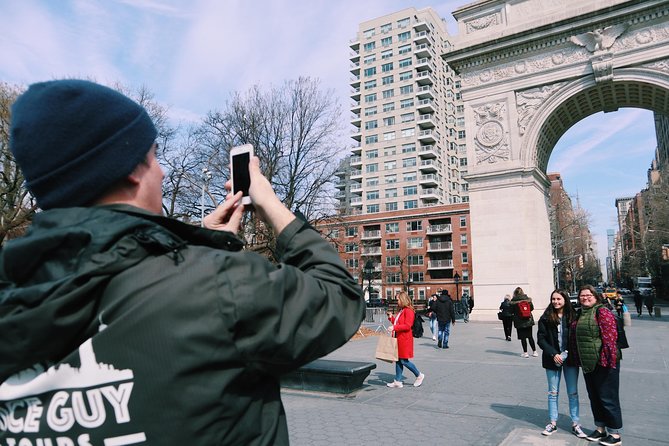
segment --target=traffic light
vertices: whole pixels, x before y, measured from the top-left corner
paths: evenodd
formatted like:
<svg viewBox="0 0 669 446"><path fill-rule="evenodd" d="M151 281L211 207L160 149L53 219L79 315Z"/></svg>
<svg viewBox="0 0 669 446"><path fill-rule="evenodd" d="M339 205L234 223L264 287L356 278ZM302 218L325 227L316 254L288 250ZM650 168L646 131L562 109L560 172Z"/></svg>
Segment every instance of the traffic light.
<svg viewBox="0 0 669 446"><path fill-rule="evenodd" d="M583 255L579 255L578 260L578 267L582 269L584 266L584 264Z"/></svg>

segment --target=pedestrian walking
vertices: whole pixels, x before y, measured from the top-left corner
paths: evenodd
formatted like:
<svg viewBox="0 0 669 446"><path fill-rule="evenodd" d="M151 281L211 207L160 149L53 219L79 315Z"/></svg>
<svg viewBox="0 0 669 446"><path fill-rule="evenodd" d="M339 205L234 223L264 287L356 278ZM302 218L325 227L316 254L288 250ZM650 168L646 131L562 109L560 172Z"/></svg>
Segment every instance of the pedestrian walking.
<svg viewBox="0 0 669 446"><path fill-rule="evenodd" d="M532 332L532 328L535 324L532 312L534 308L531 298L526 295L519 286L514 290L513 297L510 302L514 314L513 321L517 331L517 336L520 341L523 351L521 355L524 358L529 358L527 347L528 342L533 351L532 356L536 357L538 356Z"/></svg>
<svg viewBox="0 0 669 446"><path fill-rule="evenodd" d="M429 319L429 324L432 335L432 340L437 342L438 328L438 324L436 312L435 308L438 294L432 294L428 302L428 313L427 315Z"/></svg>
<svg viewBox="0 0 669 446"><path fill-rule="evenodd" d="M634 300L635 306L637 311L637 315L640 319L642 317L643 307L643 297L641 294L640 290L637 288L633 290Z"/></svg>
<svg viewBox="0 0 669 446"><path fill-rule="evenodd" d="M654 296L652 290L649 290L645 296L644 297L644 302L650 317L654 317Z"/></svg>
<svg viewBox="0 0 669 446"><path fill-rule="evenodd" d="M602 304L602 300L592 285L586 285L579 290L579 300L581 304L581 313L577 320L573 321L570 330L570 354L574 354L576 361L582 368L596 429L586 437L590 441L596 441L605 446L615 446L623 444L620 433L623 425L619 396L620 362L622 356L617 344L618 333L615 315Z"/></svg>
<svg viewBox="0 0 669 446"><path fill-rule="evenodd" d="M413 358L414 352L414 340L412 332L412 327L415 316L415 312L407 292L401 291L396 296L399 311L397 315L388 314L388 318L392 325L388 329L392 335L397 338L398 350L398 360L395 364L396 373L394 381L386 384L390 388L403 388L403 370L405 366L417 377L412 386L418 387L422 384L425 375L418 370L414 363L409 360Z"/></svg>
<svg viewBox="0 0 669 446"><path fill-rule="evenodd" d="M537 343L542 350L542 366L546 372L548 388L548 404L549 422L542 434L548 436L553 434L557 429L559 394L561 376L564 375L569 405L569 412L572 424L572 433L579 438L587 437L580 426L579 417L578 378L579 370L578 365L568 351L569 331L571 322L575 320L576 315L571 305L568 294L564 290L556 289L551 294L550 303L538 321Z"/></svg>
<svg viewBox="0 0 669 446"><path fill-rule="evenodd" d="M438 326L438 348L449 349L448 345L451 325L455 325L455 313L454 306L448 291L443 289L438 298L435 307L435 311L437 316Z"/></svg>
<svg viewBox="0 0 669 446"><path fill-rule="evenodd" d="M499 310L500 308L499 317L503 324L504 333L506 341L512 341L511 337L513 321L513 309L510 303L511 296L507 294L504 298L500 305Z"/></svg>
<svg viewBox="0 0 669 446"><path fill-rule="evenodd" d="M616 296L612 304L619 318L623 318L623 313L624 299L621 292L618 289L616 292Z"/></svg>
<svg viewBox="0 0 669 446"><path fill-rule="evenodd" d="M69 79L32 84L12 105L9 146L40 209L24 237L6 242L0 253L0 396L2 417L0 443L79 444L226 445L255 444L288 444L288 430L280 393L280 376L337 349L357 332L365 310L360 288L330 244L283 205L259 167L258 157L252 157L248 167L253 211L273 232L277 242L278 266L248 249L238 237L243 215L242 193L229 193L225 201L203 220L203 228L162 216L162 184L164 175L156 156L158 133L146 109L117 91L92 82Z"/></svg>
<svg viewBox="0 0 669 446"><path fill-rule="evenodd" d="M471 301L469 295L465 293L464 292L461 298L461 304L463 311L463 321L468 324L469 319L469 315L471 310L470 305Z"/></svg>

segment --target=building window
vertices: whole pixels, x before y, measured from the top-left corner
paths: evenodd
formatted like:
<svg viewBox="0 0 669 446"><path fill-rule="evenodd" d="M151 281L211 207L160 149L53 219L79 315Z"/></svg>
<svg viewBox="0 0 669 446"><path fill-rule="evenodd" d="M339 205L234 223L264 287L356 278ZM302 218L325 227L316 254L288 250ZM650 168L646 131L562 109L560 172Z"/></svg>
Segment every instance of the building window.
<svg viewBox="0 0 669 446"><path fill-rule="evenodd" d="M391 84L394 82L393 77L391 74L390 76L386 76L382 78L382 84L385 85Z"/></svg>
<svg viewBox="0 0 669 446"><path fill-rule="evenodd" d="M366 153L366 158L369 159L378 158L378 149L370 149L372 150L368 150L364 153Z"/></svg>
<svg viewBox="0 0 669 446"><path fill-rule="evenodd" d="M398 196L397 193L397 189L395 188L385 189L385 198L393 198Z"/></svg>
<svg viewBox="0 0 669 446"><path fill-rule="evenodd" d="M417 193L417 186L406 186L404 187L403 188L403 194L406 196L416 195Z"/></svg>
<svg viewBox="0 0 669 446"><path fill-rule="evenodd" d="M378 122L375 120L371 120L373 121L367 121L365 124L365 129L368 130L373 129L378 127Z"/></svg>
<svg viewBox="0 0 669 446"><path fill-rule="evenodd" d="M378 135L374 134L376 135L370 135L365 137L365 143L368 144L372 144L378 142Z"/></svg>
<svg viewBox="0 0 669 446"><path fill-rule="evenodd" d="M395 174L389 174L391 175L386 175L384 178L386 184L393 184L397 182L397 175Z"/></svg>
<svg viewBox="0 0 669 446"><path fill-rule="evenodd" d="M414 113L412 112L413 113L408 113L402 114L400 115L402 124L403 123L410 122L414 121L415 117Z"/></svg>
<svg viewBox="0 0 669 446"><path fill-rule="evenodd" d="M330 238L336 239L339 238L339 229L332 229L329 234Z"/></svg>
<svg viewBox="0 0 669 446"><path fill-rule="evenodd" d="M421 237L409 237L407 241L407 247L410 248L422 248L423 244L423 238Z"/></svg>
<svg viewBox="0 0 669 446"><path fill-rule="evenodd" d="M364 76L367 77L372 76L376 74L376 67L369 67L371 68L366 68L364 71Z"/></svg>
<svg viewBox="0 0 669 446"><path fill-rule="evenodd" d="M396 136L394 131L392 132L387 132L383 134L383 140L385 141L394 140Z"/></svg>
<svg viewBox="0 0 669 446"><path fill-rule="evenodd" d="M387 279L387 283L402 283L401 276L402 275L398 272L393 272L395 273L388 273L386 277Z"/></svg>
<svg viewBox="0 0 669 446"><path fill-rule="evenodd" d="M410 31L406 31L408 32L405 32L398 34L398 40L401 42L409 40L411 36L411 32Z"/></svg>
<svg viewBox="0 0 669 446"><path fill-rule="evenodd" d="M462 252L461 255L462 263L468 263L468 253L466 252Z"/></svg>
<svg viewBox="0 0 669 446"><path fill-rule="evenodd" d="M376 93L371 93L373 94L369 94L365 95L365 102L372 102L376 101L377 97Z"/></svg>
<svg viewBox="0 0 669 446"><path fill-rule="evenodd" d="M377 190L373 190L366 193L367 200L374 200L379 199L379 191Z"/></svg>
<svg viewBox="0 0 669 446"><path fill-rule="evenodd" d="M392 43L392 37L390 36L381 39L381 44L383 47L390 46Z"/></svg>
<svg viewBox="0 0 669 446"><path fill-rule="evenodd" d="M387 256L386 259L386 266L399 266L400 264L400 257L398 256Z"/></svg>
<svg viewBox="0 0 669 446"><path fill-rule="evenodd" d="M369 64L374 62L376 61L376 57L375 54L370 54L372 55L365 56L363 60L363 61L365 64Z"/></svg>
<svg viewBox="0 0 669 446"><path fill-rule="evenodd" d="M377 114L377 107L375 106L371 107L369 107L365 108L365 116L371 116Z"/></svg>
<svg viewBox="0 0 669 446"><path fill-rule="evenodd" d="M377 172L378 170L378 164L376 163L372 163L374 164L370 164L366 165L366 172L369 173Z"/></svg>
<svg viewBox="0 0 669 446"><path fill-rule="evenodd" d="M394 70L393 69L393 64L394 63L390 62L382 65L382 72L386 72Z"/></svg>
<svg viewBox="0 0 669 446"><path fill-rule="evenodd" d="M390 23L379 26L381 27L380 28L380 32L382 33L386 33L389 32L392 28L392 24Z"/></svg>
<svg viewBox="0 0 669 446"><path fill-rule="evenodd" d="M390 160L384 162L384 170L392 170L396 169L397 165L397 164L396 160Z"/></svg>
<svg viewBox="0 0 669 446"><path fill-rule="evenodd" d="M458 139L464 139L466 138L466 134L464 130L461 130L457 132L458 136Z"/></svg>
<svg viewBox="0 0 669 446"><path fill-rule="evenodd" d="M460 216L460 227L466 227L467 225L466 217L462 216L461 218Z"/></svg>
<svg viewBox="0 0 669 446"><path fill-rule="evenodd" d="M397 23L398 28L403 28L407 27L410 23L410 18L405 18L398 20Z"/></svg>
<svg viewBox="0 0 669 446"><path fill-rule="evenodd" d="M350 227L346 227L346 237L354 237L358 235L358 227L356 226L348 226Z"/></svg>
<svg viewBox="0 0 669 446"><path fill-rule="evenodd" d="M422 221L420 220L416 220L414 221L410 221L406 222L406 225L407 231L421 231L422 229Z"/></svg>
<svg viewBox="0 0 669 446"><path fill-rule="evenodd" d="M401 56L401 54L405 54L411 52L411 45L403 45L398 48L398 52Z"/></svg>
<svg viewBox="0 0 669 446"><path fill-rule="evenodd" d="M377 84L376 80L372 80L364 82L364 89L369 89L374 88L378 85Z"/></svg>
<svg viewBox="0 0 669 446"><path fill-rule="evenodd" d="M414 143L410 143L412 144L406 144L402 145L402 153L411 153L416 151L416 147Z"/></svg>
<svg viewBox="0 0 669 446"><path fill-rule="evenodd" d="M467 162L467 158L460 158L460 167L464 167L468 165Z"/></svg>
<svg viewBox="0 0 669 446"><path fill-rule="evenodd" d="M356 243L346 243L345 246L345 252L358 252L358 244Z"/></svg>
<svg viewBox="0 0 669 446"><path fill-rule="evenodd" d="M411 182L416 181L417 177L417 176L416 172L406 172L404 173L403 174L403 181L407 182Z"/></svg>
<svg viewBox="0 0 669 446"><path fill-rule="evenodd" d="M399 73L399 80L402 81L412 79L413 75L413 72L411 71L407 71Z"/></svg>
<svg viewBox="0 0 669 446"><path fill-rule="evenodd" d="M390 90L384 90L382 93L383 99L387 99L393 97L394 95L394 90L392 89L388 89Z"/></svg>
<svg viewBox="0 0 669 446"><path fill-rule="evenodd" d="M408 85L400 87L400 94L409 94L413 92L413 85Z"/></svg>
<svg viewBox="0 0 669 446"><path fill-rule="evenodd" d="M359 267L359 259L355 258L348 258L350 259L346 259L346 266L351 269L354 269Z"/></svg>
<svg viewBox="0 0 669 446"><path fill-rule="evenodd" d="M467 270L462 270L462 280L465 281L469 281L469 271Z"/></svg>
<svg viewBox="0 0 669 446"><path fill-rule="evenodd" d="M383 112L387 112L392 111L395 109L395 106L393 102L389 103L383 104Z"/></svg>
<svg viewBox="0 0 669 446"><path fill-rule="evenodd" d="M372 205L367 205L367 213L377 213L381 210L379 210L379 205L377 204L370 204Z"/></svg>
<svg viewBox="0 0 669 446"><path fill-rule="evenodd" d="M399 223L395 222L396 223L386 223L385 227L386 233L395 233L399 232Z"/></svg>
<svg viewBox="0 0 669 446"><path fill-rule="evenodd" d="M401 136L404 137L411 137L415 135L415 128L411 128L407 129L402 129L401 132Z"/></svg>
<svg viewBox="0 0 669 446"><path fill-rule="evenodd" d="M414 102L413 98L409 99L404 99L400 100L400 107L402 108L406 108L413 107L414 103Z"/></svg>
<svg viewBox="0 0 669 446"><path fill-rule="evenodd" d="M375 186L377 186L379 183L379 178L377 177L368 177L366 181L366 186L370 187Z"/></svg>
<svg viewBox="0 0 669 446"><path fill-rule="evenodd" d="M386 250L398 250L400 246L400 241L397 239L389 239L391 240L386 240Z"/></svg>
<svg viewBox="0 0 669 446"><path fill-rule="evenodd" d="M398 62L398 66L401 68L403 67L407 67L412 65L412 59L410 58L407 58L403 59Z"/></svg>
<svg viewBox="0 0 669 446"><path fill-rule="evenodd" d="M394 146L392 146L384 148L384 156L392 156L396 154L396 150Z"/></svg>
<svg viewBox="0 0 669 446"><path fill-rule="evenodd" d="M424 256L422 255L411 255L407 256L407 263L410 265L416 265L416 266L425 264L424 263Z"/></svg>
<svg viewBox="0 0 669 446"><path fill-rule="evenodd" d="M467 238L467 234L461 234L460 239L460 244L463 245L467 245L468 243Z"/></svg>
<svg viewBox="0 0 669 446"><path fill-rule="evenodd" d="M363 33L363 35L365 38L369 38L375 35L375 29L373 28L371 29L365 30Z"/></svg>
<svg viewBox="0 0 669 446"><path fill-rule="evenodd" d="M381 59L384 60L392 57L393 53L392 54L392 49L388 49L381 52Z"/></svg>
<svg viewBox="0 0 669 446"><path fill-rule="evenodd" d="M417 165L417 162L415 157L410 157L412 158L406 158L402 160L403 166L404 167L413 167Z"/></svg>
<svg viewBox="0 0 669 446"><path fill-rule="evenodd" d="M386 202L385 205L385 211L389 212L398 210L398 207L397 202Z"/></svg>
<svg viewBox="0 0 669 446"><path fill-rule="evenodd" d="M383 119L383 122L385 126L390 126L395 124L395 117L390 116L392 117L387 117Z"/></svg>
<svg viewBox="0 0 669 446"><path fill-rule="evenodd" d="M404 209L414 209L418 207L418 205L417 200L407 200L409 201L404 201L403 206L404 204Z"/></svg>

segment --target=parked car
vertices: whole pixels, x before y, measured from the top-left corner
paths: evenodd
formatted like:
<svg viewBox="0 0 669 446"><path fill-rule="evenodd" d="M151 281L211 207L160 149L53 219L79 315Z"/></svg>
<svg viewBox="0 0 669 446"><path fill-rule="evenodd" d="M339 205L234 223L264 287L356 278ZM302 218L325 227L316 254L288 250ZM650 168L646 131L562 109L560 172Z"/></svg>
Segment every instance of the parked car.
<svg viewBox="0 0 669 446"><path fill-rule="evenodd" d="M372 297L367 302L367 307L380 307L385 306L385 301L384 299Z"/></svg>
<svg viewBox="0 0 669 446"><path fill-rule="evenodd" d="M615 299L617 295L617 291L616 288L608 287L604 290L602 296L611 299Z"/></svg>
<svg viewBox="0 0 669 446"><path fill-rule="evenodd" d="M631 295L632 293L632 291L626 288L619 288L619 290L623 296L626 295Z"/></svg>

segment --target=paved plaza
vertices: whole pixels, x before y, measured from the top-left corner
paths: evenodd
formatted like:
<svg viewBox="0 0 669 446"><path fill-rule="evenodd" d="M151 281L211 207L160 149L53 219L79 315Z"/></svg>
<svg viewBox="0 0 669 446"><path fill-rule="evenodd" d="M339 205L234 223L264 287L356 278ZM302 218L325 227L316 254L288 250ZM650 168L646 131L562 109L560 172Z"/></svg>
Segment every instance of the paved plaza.
<svg viewBox="0 0 669 446"><path fill-rule="evenodd" d="M376 336L351 341L326 357L332 359L376 362L378 368L374 369L359 392L344 396L283 390L282 395L287 414L291 445L314 446L392 444L396 443L420 445L578 445L595 444L571 435L566 391L562 382L560 390L558 431L548 438L540 434L547 422L546 379L540 357L520 358L521 346L514 333L512 342L504 341L501 322L457 322L451 333L450 350L437 350L425 323L425 338L415 340L415 363L427 377L420 388L411 387L414 376L405 369L405 388L389 389L385 384L394 378L394 365L374 360ZM669 436L664 429L669 423L669 307L663 307L663 318L633 317L633 325L626 330L631 347L624 351L621 372L621 400L624 422L623 445L652 445L669 444ZM587 432L595 428L582 375L579 379L581 423Z"/></svg>

